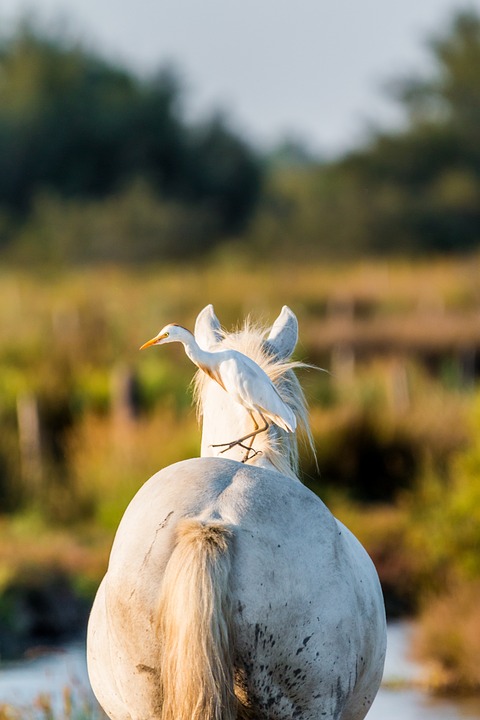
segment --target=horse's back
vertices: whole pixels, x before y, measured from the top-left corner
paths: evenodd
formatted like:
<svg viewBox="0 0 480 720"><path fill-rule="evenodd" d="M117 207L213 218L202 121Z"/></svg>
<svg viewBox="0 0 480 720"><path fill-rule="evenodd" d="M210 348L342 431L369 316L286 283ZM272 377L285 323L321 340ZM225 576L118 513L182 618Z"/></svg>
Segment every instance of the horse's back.
<svg viewBox="0 0 480 720"><path fill-rule="evenodd" d="M160 643L158 636L158 598L165 569L175 545L175 530L181 518L192 517L205 523L221 521L233 530L231 585L237 678L259 718L263 716L313 718L325 711L325 702L331 717L340 717L344 706L370 703L376 692L383 668L384 642L384 620L382 599L377 577L371 561L354 537L334 519L323 503L300 482L272 471L218 458L198 458L171 465L153 476L134 497L119 526L102 592L102 609L94 611L96 625L102 614L108 627L108 639L101 637L115 663L115 688L121 696L133 697L139 716L159 717L158 698L151 697L158 682ZM97 659L91 660L91 673L96 674ZM350 717L363 717L361 709ZM114 720L124 720L117 712Z"/></svg>

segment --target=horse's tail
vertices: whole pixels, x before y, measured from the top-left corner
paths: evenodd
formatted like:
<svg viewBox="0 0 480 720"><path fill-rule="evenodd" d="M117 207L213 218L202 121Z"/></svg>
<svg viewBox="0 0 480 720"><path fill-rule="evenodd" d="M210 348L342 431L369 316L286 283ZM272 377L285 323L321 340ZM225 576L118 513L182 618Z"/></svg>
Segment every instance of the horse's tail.
<svg viewBox="0 0 480 720"><path fill-rule="evenodd" d="M159 625L161 648L162 720L236 720L236 701L234 693L234 675L231 594L229 589L231 561L231 531L221 522L204 522L193 519L183 519L177 526L175 547L167 565L162 585L159 609Z"/></svg>

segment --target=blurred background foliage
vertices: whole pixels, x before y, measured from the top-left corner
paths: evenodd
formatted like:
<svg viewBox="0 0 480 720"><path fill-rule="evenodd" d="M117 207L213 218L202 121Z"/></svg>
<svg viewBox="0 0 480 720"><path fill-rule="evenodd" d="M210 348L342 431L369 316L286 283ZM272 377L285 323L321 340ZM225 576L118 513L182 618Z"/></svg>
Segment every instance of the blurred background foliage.
<svg viewBox="0 0 480 720"><path fill-rule="evenodd" d="M254 152L217 115L200 125L190 127L182 117L180 84L174 72L166 68L147 79L140 79L127 70L102 59L78 43L44 33L24 23L10 36L3 38L0 47L0 206L2 210L2 246L15 252L18 243L21 258L71 262L148 260L204 252L226 235L242 231L258 196L261 174L260 163Z"/></svg>
<svg viewBox="0 0 480 720"><path fill-rule="evenodd" d="M234 242L256 257L306 255L313 258L465 251L478 247L480 212L480 17L472 11L457 14L445 34L430 41L431 76L390 80L390 92L405 111L404 127L393 131L373 131L365 145L334 160L320 161L299 144L288 140L268 155L247 144L220 114L197 124L187 121L183 107L184 92L177 72L168 66L147 77L140 77L73 39L25 22L0 40L0 252L4 257L24 262L42 261L57 264L108 262L136 262L197 257Z"/></svg>
<svg viewBox="0 0 480 720"><path fill-rule="evenodd" d="M90 599L105 567L113 533L130 498L147 478L164 465L198 454L200 437L187 389L193 369L178 348L138 355L137 347L169 320L191 327L200 308L212 301L227 329L258 310L271 323L285 302L300 317L299 357L330 371L303 373L301 379L309 399L320 472L306 451L303 458L304 480L363 541L379 569L390 616L413 613L421 617L420 652L437 661L439 684L480 688L478 661L480 549L480 16L466 12L457 15L444 35L431 41L431 75L401 79L391 86L407 117L402 129L373 133L362 147L329 161L313 157L302 145L288 140L268 155L249 145L221 114L197 124L185 118L182 84L171 67L141 78L76 41L24 22L0 40L0 551L0 616L12 620L12 589L25 583L32 567L65 577Z"/></svg>

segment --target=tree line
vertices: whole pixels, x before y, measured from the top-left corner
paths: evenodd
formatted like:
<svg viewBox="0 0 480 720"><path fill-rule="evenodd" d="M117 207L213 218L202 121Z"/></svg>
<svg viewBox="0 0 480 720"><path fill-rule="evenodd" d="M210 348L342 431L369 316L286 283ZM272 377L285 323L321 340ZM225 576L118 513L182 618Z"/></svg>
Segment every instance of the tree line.
<svg viewBox="0 0 480 720"><path fill-rule="evenodd" d="M2 243L5 248L13 239L35 258L62 252L74 259L108 256L124 259L142 259L142 243L146 254L173 255L202 249L233 233L241 233L257 199L261 175L259 158L219 115L192 126L182 115L182 92L174 71L165 68L145 79L101 57L75 41L40 31L23 23L0 44L0 203L2 210ZM126 229L118 220L119 211Z"/></svg>
<svg viewBox="0 0 480 720"><path fill-rule="evenodd" d="M137 262L198 256L233 240L258 254L311 257L468 251L478 247L480 240L480 16L473 11L458 13L444 32L429 42L433 69L424 77L413 77L392 83L394 95L404 108L406 121L402 130L373 132L368 143L331 162L322 162L297 151L295 161L272 162L233 130L223 116L215 115L200 123L187 122L182 109L182 87L174 71L164 68L145 79L102 57L80 43L22 24L0 41L0 251L4 256L26 261L89 262L101 260Z"/></svg>
<svg viewBox="0 0 480 720"><path fill-rule="evenodd" d="M429 76L408 78L391 82L391 90L404 109L406 120L404 129L393 131L376 131L365 145L330 163L290 168L272 174L263 198L256 233L269 248L286 249L293 246L308 255L339 254L346 256L366 254L415 253L468 251L478 247L480 240L480 17L472 12L457 14L447 31L429 42L433 68Z"/></svg>

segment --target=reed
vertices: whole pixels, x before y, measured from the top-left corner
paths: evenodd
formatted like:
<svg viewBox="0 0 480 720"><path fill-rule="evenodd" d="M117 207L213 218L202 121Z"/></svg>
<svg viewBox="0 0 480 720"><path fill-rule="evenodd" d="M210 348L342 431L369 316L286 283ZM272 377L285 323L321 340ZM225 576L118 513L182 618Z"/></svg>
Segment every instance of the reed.
<svg viewBox="0 0 480 720"><path fill-rule="evenodd" d="M466 419L473 405L480 367L479 312L480 256L423 262L383 261L260 268L238 252L204 265L126 270L112 267L79 269L59 275L2 268L0 280L0 595L32 567L60 569L89 593L103 573L112 534L130 498L151 474L174 461L199 453L200 437L188 387L193 374L180 349L146 355L138 353L139 345L166 322L176 321L192 329L197 312L211 301L229 328L251 313L260 321L271 321L286 302L299 317L300 341L296 359L321 364L329 373L300 373L308 400L321 473L303 456L304 480L351 526L375 559L391 601L392 613L426 609L451 591L444 578L470 562L468 522L458 520L459 507L469 507L466 489L448 507L441 501L456 476L467 473L457 456L477 446ZM436 536L443 538L441 557L432 550ZM473 580L465 573L458 580L466 589ZM430 653L436 655L438 643L432 642ZM447 601L453 614L455 595Z"/></svg>

